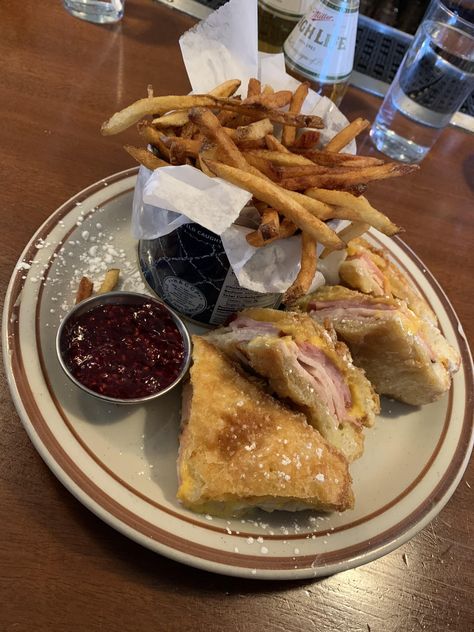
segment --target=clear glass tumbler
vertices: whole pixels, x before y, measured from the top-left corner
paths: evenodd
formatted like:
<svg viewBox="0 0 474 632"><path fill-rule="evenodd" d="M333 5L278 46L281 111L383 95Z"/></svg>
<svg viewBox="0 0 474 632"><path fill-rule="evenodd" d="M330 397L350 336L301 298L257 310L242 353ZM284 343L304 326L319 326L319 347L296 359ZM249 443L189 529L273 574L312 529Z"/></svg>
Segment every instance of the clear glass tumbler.
<svg viewBox="0 0 474 632"><path fill-rule="evenodd" d="M114 23L119 21L123 18L124 10L125 0L64 0L64 7L74 16L87 21L102 24Z"/></svg>
<svg viewBox="0 0 474 632"><path fill-rule="evenodd" d="M424 158L443 130L474 88L474 23L470 20L472 13L462 14L462 2L444 2L432 0L411 44L387 93L370 132L371 138L378 150L394 159L409 163L416 163Z"/></svg>

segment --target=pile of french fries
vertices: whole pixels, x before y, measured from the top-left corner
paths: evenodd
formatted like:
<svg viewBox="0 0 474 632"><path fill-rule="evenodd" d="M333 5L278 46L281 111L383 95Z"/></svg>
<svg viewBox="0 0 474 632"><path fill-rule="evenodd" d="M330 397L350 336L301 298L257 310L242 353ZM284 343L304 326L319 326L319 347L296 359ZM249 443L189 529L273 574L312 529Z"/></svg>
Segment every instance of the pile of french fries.
<svg viewBox="0 0 474 632"><path fill-rule="evenodd" d="M249 79L246 99L233 97L240 86L240 80L227 81L204 95L170 96L154 96L152 87L148 86L148 96L119 111L101 126L102 135L117 134L135 124L147 147L124 146L127 152L151 171L164 166L190 164L212 177L217 176L250 192L260 216L260 227L246 236L249 244L257 248L296 234L301 234L301 263L299 272L282 300L288 302L305 294L310 287L317 268L317 242L325 246L321 258L334 250L343 249L349 240L366 232L371 226L388 235L393 235L400 230L389 218L373 207L363 195L369 181L408 174L419 167L381 161L372 157L357 156L341 152L370 122L359 117L341 131L324 147L318 147L323 123L320 117L300 114L308 91L308 83L301 83L295 91L275 91L269 86L262 87L258 79ZM352 222L342 231L336 234L325 222L332 219L344 219Z"/></svg>

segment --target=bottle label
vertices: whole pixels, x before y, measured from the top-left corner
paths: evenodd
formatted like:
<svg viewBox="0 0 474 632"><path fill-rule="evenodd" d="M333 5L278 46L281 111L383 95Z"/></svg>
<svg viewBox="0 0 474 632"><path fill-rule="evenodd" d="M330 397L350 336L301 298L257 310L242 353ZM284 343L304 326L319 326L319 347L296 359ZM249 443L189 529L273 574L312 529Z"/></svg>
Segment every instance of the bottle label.
<svg viewBox="0 0 474 632"><path fill-rule="evenodd" d="M289 66L306 77L322 83L334 83L346 80L352 71L358 18L358 2L343 3L336 0L319 0L306 15L302 17L285 42L284 47L285 58Z"/></svg>
<svg viewBox="0 0 474 632"><path fill-rule="evenodd" d="M281 302L282 295L277 293L267 294L258 293L241 287L236 276L230 266L214 307L209 323L218 325L227 322L230 317L238 311L250 307L264 307L276 308Z"/></svg>
<svg viewBox="0 0 474 632"><path fill-rule="evenodd" d="M267 9L283 17L297 19L306 13L310 8L313 0L259 0L259 4L265 9Z"/></svg>
<svg viewBox="0 0 474 632"><path fill-rule="evenodd" d="M151 289L169 305L183 315L204 324L223 324L236 312L247 307L277 307L281 301L282 295L278 293L266 294L260 293L240 287L239 283L228 260L220 237L195 223L188 223L179 227L167 235L151 240L140 240L139 245L139 263L145 279Z"/></svg>

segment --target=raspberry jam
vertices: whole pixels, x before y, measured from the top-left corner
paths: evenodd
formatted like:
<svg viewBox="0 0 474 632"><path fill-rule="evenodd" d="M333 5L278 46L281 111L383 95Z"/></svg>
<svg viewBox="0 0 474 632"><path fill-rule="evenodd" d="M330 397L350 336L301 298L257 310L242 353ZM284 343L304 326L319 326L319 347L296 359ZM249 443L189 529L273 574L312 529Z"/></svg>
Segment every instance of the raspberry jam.
<svg viewBox="0 0 474 632"><path fill-rule="evenodd" d="M144 300L143 304L105 304L96 307L67 323L61 337L61 349L64 360L71 374L85 387L101 395L121 399L133 399L147 397L165 389L179 377L185 362L185 350L182 336L172 317L165 307L153 302Z"/></svg>

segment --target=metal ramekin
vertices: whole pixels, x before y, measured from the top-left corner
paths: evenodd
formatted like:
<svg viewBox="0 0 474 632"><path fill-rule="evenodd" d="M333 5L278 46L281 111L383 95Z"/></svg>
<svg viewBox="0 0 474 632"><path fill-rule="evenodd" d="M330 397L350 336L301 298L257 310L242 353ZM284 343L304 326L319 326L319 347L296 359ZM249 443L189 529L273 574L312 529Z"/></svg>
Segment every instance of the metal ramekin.
<svg viewBox="0 0 474 632"><path fill-rule="evenodd" d="M115 291L94 296L81 302L72 309L63 320L58 329L56 339L56 351L59 362L64 372L75 385L83 391L99 399L118 404L137 404L154 400L167 393L177 385L187 374L191 360L191 341L189 333L181 318L161 300L148 295L125 291ZM181 371L177 378L167 387L155 393L139 398L132 398L128 399L116 398L100 394L86 387L73 376L64 360L61 342L65 326L74 319L101 305L111 304L142 305L145 301L157 304L164 308L171 316L181 335L184 347L185 357Z"/></svg>

